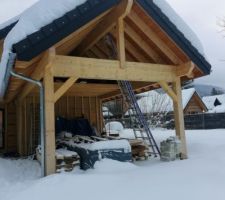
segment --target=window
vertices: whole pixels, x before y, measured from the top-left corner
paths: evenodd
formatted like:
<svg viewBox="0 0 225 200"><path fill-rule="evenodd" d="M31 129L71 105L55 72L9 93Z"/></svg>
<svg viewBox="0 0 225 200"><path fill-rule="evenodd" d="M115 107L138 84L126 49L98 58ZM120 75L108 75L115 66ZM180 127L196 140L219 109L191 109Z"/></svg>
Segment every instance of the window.
<svg viewBox="0 0 225 200"><path fill-rule="evenodd" d="M3 124L4 126L3 115L3 110L0 110L0 148L3 148L4 143L4 139L3 134L4 129Z"/></svg>

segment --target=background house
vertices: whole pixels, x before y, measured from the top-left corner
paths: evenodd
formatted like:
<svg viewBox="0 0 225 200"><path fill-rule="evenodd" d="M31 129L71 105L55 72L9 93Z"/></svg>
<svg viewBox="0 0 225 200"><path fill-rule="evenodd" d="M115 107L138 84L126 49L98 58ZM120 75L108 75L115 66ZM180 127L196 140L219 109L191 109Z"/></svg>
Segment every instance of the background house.
<svg viewBox="0 0 225 200"><path fill-rule="evenodd" d="M155 91L149 91L151 92L144 93L142 98L138 101L138 103L143 113L172 113L173 111L173 102L172 100L168 95L163 93L159 93ZM182 90L182 94L183 110L185 115L190 114L202 113L207 112L208 109L194 88L189 88L191 89L186 89Z"/></svg>
<svg viewBox="0 0 225 200"><path fill-rule="evenodd" d="M207 107L210 113L225 113L225 94L220 94L222 95L207 96L203 97L203 101Z"/></svg>

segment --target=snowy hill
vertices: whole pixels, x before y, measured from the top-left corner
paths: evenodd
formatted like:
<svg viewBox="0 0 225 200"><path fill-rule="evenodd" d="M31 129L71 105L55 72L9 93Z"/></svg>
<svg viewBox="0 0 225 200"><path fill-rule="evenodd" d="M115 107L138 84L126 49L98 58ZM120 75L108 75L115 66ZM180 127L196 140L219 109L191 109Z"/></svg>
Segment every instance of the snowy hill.
<svg viewBox="0 0 225 200"><path fill-rule="evenodd" d="M213 95L212 94L213 87L214 88L218 91L225 94L225 89L223 88L211 85L198 84L192 83L194 84L191 84L185 87L187 88L194 87L197 92L201 97Z"/></svg>

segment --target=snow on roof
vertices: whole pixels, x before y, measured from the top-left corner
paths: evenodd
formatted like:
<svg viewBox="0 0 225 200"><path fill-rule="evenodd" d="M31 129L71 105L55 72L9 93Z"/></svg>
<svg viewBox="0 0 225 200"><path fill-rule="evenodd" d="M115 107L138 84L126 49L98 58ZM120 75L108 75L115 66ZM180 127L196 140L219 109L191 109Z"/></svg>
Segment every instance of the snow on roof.
<svg viewBox="0 0 225 200"><path fill-rule="evenodd" d="M215 104L215 102L217 98L224 107L225 105L225 94L222 94L222 95L206 96L202 98L204 99L202 99L205 104L209 110L213 110L215 107L214 102Z"/></svg>
<svg viewBox="0 0 225 200"><path fill-rule="evenodd" d="M4 81L3 81L5 76L7 63L9 58L9 55L12 50L12 45L22 40L31 34L39 30L44 26L50 23L56 19L62 16L66 13L72 10L78 6L86 2L88 0L40 0L28 9L21 14L18 22L9 33L5 39L4 43L3 52L0 65L0 97L4 96L3 95Z"/></svg>
<svg viewBox="0 0 225 200"><path fill-rule="evenodd" d="M204 50L201 42L197 36L191 28L186 23L175 11L167 2L166 0L153 0L153 1L162 11L170 20L184 35L201 54L204 55Z"/></svg>
<svg viewBox="0 0 225 200"><path fill-rule="evenodd" d="M56 19L62 16L67 12L86 2L88 0L36 0L11 0L10 3L13 1L18 4L18 3L23 2L14 13L9 19L12 20L5 23L3 26L5 26L9 23L18 19L19 18L18 22L10 32L5 39L4 44L4 49L1 60L0 67L0 97L4 96L3 95L4 81L3 82L6 71L6 68L9 57L9 55L12 50L12 45L19 42L25 38L29 35L37 31L42 27L50 23ZM196 35L190 28L176 13L169 5L165 0L153 0L153 1L177 27L191 42L198 50L200 53L204 54L203 49L201 43ZM32 6L21 14L20 13L32 4ZM14 17L18 15L20 17ZM28 1L30 2L27 4ZM5 2L7 1L3 0Z"/></svg>
<svg viewBox="0 0 225 200"><path fill-rule="evenodd" d="M0 16L0 30L10 25L18 20L21 13L25 12L23 11L25 10L38 1L38 0L1 0L1 4L0 11L1 15Z"/></svg>
<svg viewBox="0 0 225 200"><path fill-rule="evenodd" d="M225 113L225 104L224 104L217 106L213 108L213 109L208 111L208 113Z"/></svg>
<svg viewBox="0 0 225 200"><path fill-rule="evenodd" d="M145 113L164 112L169 112L173 111L173 102L171 98L166 94L159 93L155 91L150 91L149 93L148 91L148 96L146 96L137 101L139 102L138 103L142 112ZM183 109L185 109L190 100L196 91L194 88L192 88L183 90L182 91Z"/></svg>

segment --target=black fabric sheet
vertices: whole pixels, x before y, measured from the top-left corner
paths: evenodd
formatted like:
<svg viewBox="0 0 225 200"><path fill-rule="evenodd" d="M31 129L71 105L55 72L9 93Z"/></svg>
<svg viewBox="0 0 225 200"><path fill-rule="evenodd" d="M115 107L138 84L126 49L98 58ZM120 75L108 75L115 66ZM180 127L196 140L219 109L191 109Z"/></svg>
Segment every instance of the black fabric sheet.
<svg viewBox="0 0 225 200"><path fill-rule="evenodd" d="M70 120L62 117L57 117L56 120L56 133L57 135L61 133L62 132L68 132L74 134L72 135L90 136L94 136L96 135L88 120L83 118L71 119Z"/></svg>

